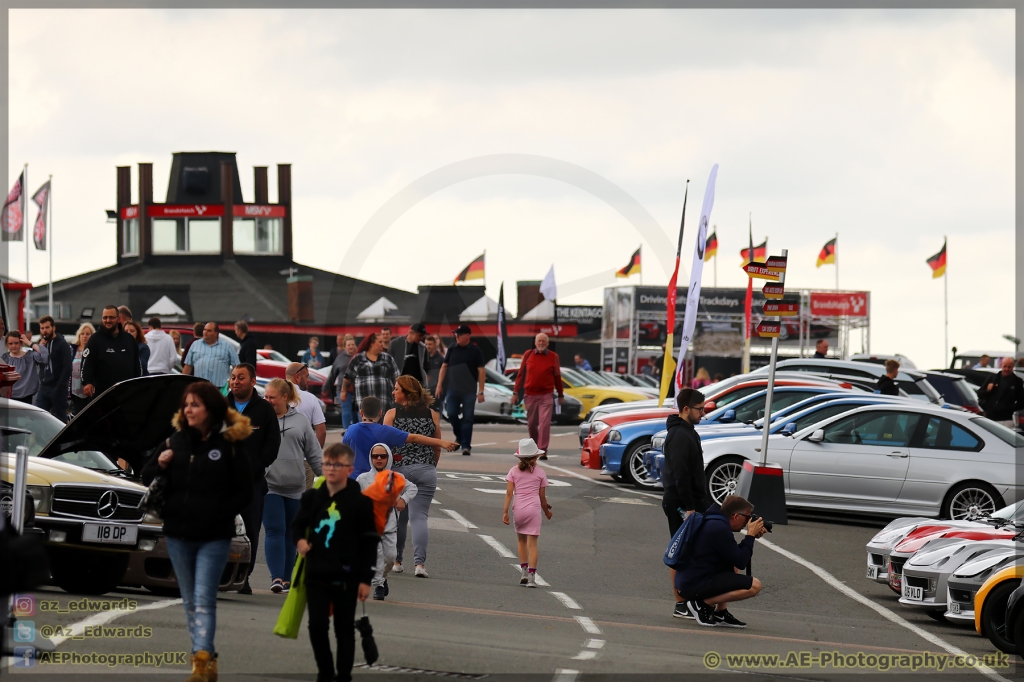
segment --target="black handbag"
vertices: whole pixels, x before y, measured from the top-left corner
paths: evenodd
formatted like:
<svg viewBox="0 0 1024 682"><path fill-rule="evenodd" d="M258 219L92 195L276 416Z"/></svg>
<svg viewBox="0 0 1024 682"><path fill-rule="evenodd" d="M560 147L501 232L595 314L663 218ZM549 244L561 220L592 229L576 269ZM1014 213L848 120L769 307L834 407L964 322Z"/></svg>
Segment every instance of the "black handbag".
<svg viewBox="0 0 1024 682"><path fill-rule="evenodd" d="M140 503L140 507L146 512L162 517L162 513L166 502L169 483L168 477L162 473L158 473L150 484ZM153 457L159 457L160 451L159 447ZM169 438L166 442L167 448L170 448Z"/></svg>

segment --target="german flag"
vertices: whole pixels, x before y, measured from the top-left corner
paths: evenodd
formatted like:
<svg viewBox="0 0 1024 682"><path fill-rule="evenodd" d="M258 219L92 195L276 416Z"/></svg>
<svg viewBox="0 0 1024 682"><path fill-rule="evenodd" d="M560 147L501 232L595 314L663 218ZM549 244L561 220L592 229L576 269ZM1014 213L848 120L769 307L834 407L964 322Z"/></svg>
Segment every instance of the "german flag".
<svg viewBox="0 0 1024 682"><path fill-rule="evenodd" d="M836 247L837 239L833 238L824 245L818 256L817 260L816 267L820 268L824 264L835 264Z"/></svg>
<svg viewBox="0 0 1024 682"><path fill-rule="evenodd" d="M938 253L927 259L927 264L931 267L933 274L933 278L938 278L944 276L946 267L946 242L944 241L943 247Z"/></svg>
<svg viewBox="0 0 1024 682"><path fill-rule="evenodd" d="M485 255L482 255L475 259L468 265L464 268L454 280L453 284L474 280L483 280L485 276Z"/></svg>
<svg viewBox="0 0 1024 682"><path fill-rule="evenodd" d="M741 250L741 256L743 260L741 267L744 266L752 260L758 262L764 262L767 257L767 239L762 244L753 247L754 253L752 259L749 256L750 248Z"/></svg>
<svg viewBox="0 0 1024 682"><path fill-rule="evenodd" d="M630 262L624 267L615 273L617 278L627 278L635 274L639 274L641 271L641 250L639 247L631 257Z"/></svg>
<svg viewBox="0 0 1024 682"><path fill-rule="evenodd" d="M717 233L715 231L707 237L705 248L704 257L705 262L709 261L714 256L716 256L718 246Z"/></svg>

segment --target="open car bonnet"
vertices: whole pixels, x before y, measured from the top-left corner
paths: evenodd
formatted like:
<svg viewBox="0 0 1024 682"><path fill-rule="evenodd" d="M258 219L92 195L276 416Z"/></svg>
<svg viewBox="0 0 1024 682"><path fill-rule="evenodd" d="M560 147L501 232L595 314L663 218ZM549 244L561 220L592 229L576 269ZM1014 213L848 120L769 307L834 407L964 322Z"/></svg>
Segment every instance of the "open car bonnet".
<svg viewBox="0 0 1024 682"><path fill-rule="evenodd" d="M173 432L172 419L179 408L184 390L188 385L202 379L187 375L167 374L134 378L115 385L96 398L72 419L37 455L42 458L54 458L64 453L85 450L98 450L112 460L124 458L136 473L140 472L150 452Z"/></svg>

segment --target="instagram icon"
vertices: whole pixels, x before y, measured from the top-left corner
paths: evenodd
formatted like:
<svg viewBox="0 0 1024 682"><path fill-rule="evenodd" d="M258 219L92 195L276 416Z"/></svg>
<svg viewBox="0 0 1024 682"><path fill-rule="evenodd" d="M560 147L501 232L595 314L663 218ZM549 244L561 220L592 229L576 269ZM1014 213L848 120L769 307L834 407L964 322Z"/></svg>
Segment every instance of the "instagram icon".
<svg viewBox="0 0 1024 682"><path fill-rule="evenodd" d="M34 615L34 597L31 595L15 595L13 601L13 611L15 617L25 617Z"/></svg>

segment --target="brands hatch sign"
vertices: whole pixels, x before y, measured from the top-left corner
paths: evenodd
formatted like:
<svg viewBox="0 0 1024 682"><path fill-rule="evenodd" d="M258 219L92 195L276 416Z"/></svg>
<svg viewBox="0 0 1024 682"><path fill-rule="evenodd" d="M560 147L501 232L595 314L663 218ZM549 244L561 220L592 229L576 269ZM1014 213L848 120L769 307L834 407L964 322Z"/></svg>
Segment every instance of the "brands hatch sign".
<svg viewBox="0 0 1024 682"><path fill-rule="evenodd" d="M225 207L221 204L196 204L184 205L152 204L147 207L147 216L153 218L174 218L185 217L192 218L223 217ZM285 218L287 209L284 205L237 204L233 206L232 215L236 218ZM136 204L121 208L121 219L128 219L138 218L139 208Z"/></svg>
<svg viewBox="0 0 1024 682"><path fill-rule="evenodd" d="M865 318L869 316L869 292L810 292L810 314L814 317L861 317Z"/></svg>

